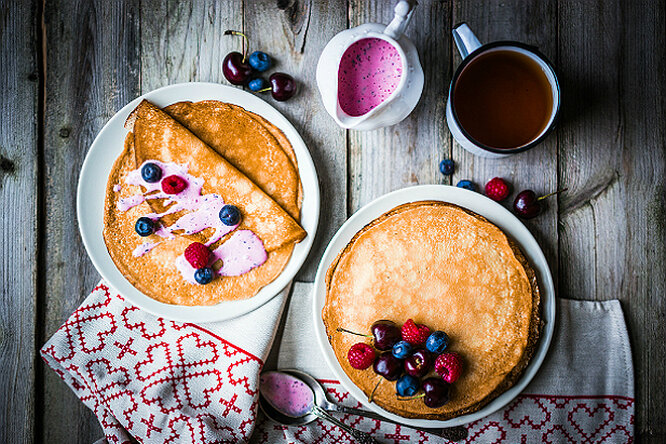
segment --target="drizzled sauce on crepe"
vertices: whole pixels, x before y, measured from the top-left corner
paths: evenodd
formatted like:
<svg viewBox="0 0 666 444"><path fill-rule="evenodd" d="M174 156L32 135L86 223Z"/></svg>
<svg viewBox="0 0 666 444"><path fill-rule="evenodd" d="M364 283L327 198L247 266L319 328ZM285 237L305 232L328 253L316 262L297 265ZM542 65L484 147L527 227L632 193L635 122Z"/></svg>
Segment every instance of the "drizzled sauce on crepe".
<svg viewBox="0 0 666 444"><path fill-rule="evenodd" d="M155 234L163 238L174 239L174 232L181 232L188 235L198 233L208 228L215 229L214 233L205 244L209 247L237 228L239 224L228 226L222 223L218 215L225 202L219 195L213 193L201 194L204 180L189 174L187 166L174 163L166 163L155 160L147 160L139 168L129 172L125 180L126 184L140 186L146 191L132 195L119 201L119 209L124 212L150 199L166 199L167 209L163 212L143 215L157 222L162 216L179 212L184 210L188 211L168 227L160 222ZM212 252L209 267L221 261L221 266L215 273L221 276L240 276L263 264L268 256L261 239L250 230L239 230ZM141 170L146 163L156 164L162 169L164 176L177 175L185 179L188 185L180 193L168 194L162 191L160 182L148 183L141 177ZM196 284L194 277L195 270L181 254L176 260L176 267L186 281ZM132 253L136 258L149 253L158 243L147 241L137 247Z"/></svg>

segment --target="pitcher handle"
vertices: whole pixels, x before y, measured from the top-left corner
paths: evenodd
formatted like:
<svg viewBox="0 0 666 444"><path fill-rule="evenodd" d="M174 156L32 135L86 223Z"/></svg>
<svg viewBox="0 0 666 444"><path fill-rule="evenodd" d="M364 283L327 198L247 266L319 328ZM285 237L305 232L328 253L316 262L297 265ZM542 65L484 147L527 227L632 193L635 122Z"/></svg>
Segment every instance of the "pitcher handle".
<svg viewBox="0 0 666 444"><path fill-rule="evenodd" d="M414 0L400 0L396 5L394 9L394 18L385 29L384 33L390 37L397 40L401 37L409 23L413 12L418 3Z"/></svg>
<svg viewBox="0 0 666 444"><path fill-rule="evenodd" d="M466 23L462 23L453 28L452 32L456 46L462 57L464 59L471 53L483 45L481 43Z"/></svg>

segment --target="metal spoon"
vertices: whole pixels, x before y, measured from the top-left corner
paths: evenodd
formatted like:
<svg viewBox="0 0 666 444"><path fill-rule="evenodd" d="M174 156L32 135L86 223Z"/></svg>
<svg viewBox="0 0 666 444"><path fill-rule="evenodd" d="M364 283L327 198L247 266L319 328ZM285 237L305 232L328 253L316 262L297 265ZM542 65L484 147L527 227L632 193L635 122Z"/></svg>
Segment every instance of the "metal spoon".
<svg viewBox="0 0 666 444"><path fill-rule="evenodd" d="M264 414L270 419L276 422L286 425L304 425L313 421L318 418L328 421L338 426L347 432L357 441L361 444L380 444L372 436L365 432L353 428L343 423L323 410L319 407L316 393L313 390L314 403L310 405L309 410L305 411L301 416L293 416L278 409L271 404L260 390L259 405ZM279 371L282 373L288 374L298 379L300 374L295 374L289 371Z"/></svg>
<svg viewBox="0 0 666 444"><path fill-rule="evenodd" d="M310 412L299 418L293 418L277 411L264 397L260 396L260 407L268 417L277 422L287 425L304 425L325 414L323 419L332 420L362 443L361 439L347 429L352 429L356 433L360 433L372 439L369 435L349 427L340 422L327 412L332 412L356 415L400 425L409 428L442 437L450 441L459 441L467 438L467 429L461 426L449 428L421 428L410 426L390 420L378 414L365 410L338 405L327 400L324 389L316 379L306 373L293 369L283 369L279 371L290 375L300 380L311 388L314 396L314 405ZM364 442L377 442L373 440Z"/></svg>

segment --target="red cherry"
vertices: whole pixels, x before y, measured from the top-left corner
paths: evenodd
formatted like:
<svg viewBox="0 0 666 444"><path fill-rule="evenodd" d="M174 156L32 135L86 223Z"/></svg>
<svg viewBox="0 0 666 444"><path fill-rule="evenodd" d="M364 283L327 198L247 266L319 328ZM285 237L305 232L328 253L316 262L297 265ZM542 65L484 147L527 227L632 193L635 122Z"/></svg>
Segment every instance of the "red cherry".
<svg viewBox="0 0 666 444"><path fill-rule="evenodd" d="M273 74L269 77L269 81L271 84L271 93L274 99L280 101L286 101L294 95L296 91L296 82L290 75L278 72Z"/></svg>
<svg viewBox="0 0 666 444"><path fill-rule="evenodd" d="M541 210L542 210L541 201L549 197L560 193L567 190L566 188L543 196L537 197L534 191L530 190L524 190L517 195L513 205L514 212L520 217L524 219L530 219L535 217L540 214Z"/></svg>
<svg viewBox="0 0 666 444"><path fill-rule="evenodd" d="M374 361L373 368L374 372L379 375L390 381L393 381L398 379L402 373L402 362L396 358L389 352L384 352Z"/></svg>
<svg viewBox="0 0 666 444"><path fill-rule="evenodd" d="M432 361L430 354L424 349L417 349L412 355L405 359L404 364L404 368L406 373L416 378L420 378L424 376L429 372Z"/></svg>
<svg viewBox="0 0 666 444"><path fill-rule="evenodd" d="M531 190L526 190L519 193L516 197L513 207L517 215L525 219L530 219L536 217L541 211L541 206L535 192Z"/></svg>
<svg viewBox="0 0 666 444"><path fill-rule="evenodd" d="M374 339L374 345L378 350L383 351L391 350L394 344L400 340L400 329L396 326L394 322L386 320L380 320L372 324L371 329Z"/></svg>
<svg viewBox="0 0 666 444"><path fill-rule="evenodd" d="M230 53L224 58L222 68L224 77L230 82L235 85L242 85L246 83L252 73L252 69L250 65L244 61L243 55L235 51Z"/></svg>
<svg viewBox="0 0 666 444"><path fill-rule="evenodd" d="M252 69L247 60L246 46L249 46L247 36L239 31L228 30L223 34L230 35L242 36L244 40L243 50L242 54L236 51L228 53L223 61L222 66L223 75L231 83L235 85L243 85L248 81L252 73Z"/></svg>
<svg viewBox="0 0 666 444"><path fill-rule="evenodd" d="M450 385L441 379L433 377L423 380L422 387L425 393L424 402L429 408L437 408L442 406L449 401L449 391Z"/></svg>

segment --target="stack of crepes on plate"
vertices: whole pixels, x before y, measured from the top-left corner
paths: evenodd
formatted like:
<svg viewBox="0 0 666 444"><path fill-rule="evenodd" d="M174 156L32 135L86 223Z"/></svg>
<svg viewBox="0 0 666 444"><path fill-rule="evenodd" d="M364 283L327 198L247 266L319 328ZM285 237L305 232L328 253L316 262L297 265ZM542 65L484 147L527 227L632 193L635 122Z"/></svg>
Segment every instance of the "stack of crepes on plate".
<svg viewBox="0 0 666 444"><path fill-rule="evenodd" d="M128 281L143 293L161 302L183 305L208 305L251 297L279 275L288 262L294 248L307 234L299 224L302 190L295 153L287 138L279 129L265 119L238 106L217 101L178 102L161 109L144 99L128 118L125 126L132 130L126 137L123 151L114 164L108 180L104 216L104 238L111 258ZM209 267L215 272L211 283L202 286L193 279L195 269L184 256L185 249L194 242L204 243L210 251ZM224 205L232 205L240 210L241 222L230 227L221 222L219 212ZM142 237L134 230L137 219L146 217L154 221L154 233ZM149 163L159 166L161 180L150 182L145 180L141 168ZM164 178L176 176L185 181L185 188L177 193L165 187Z"/></svg>
<svg viewBox="0 0 666 444"><path fill-rule="evenodd" d="M481 216L454 204L438 201L421 201L400 205L375 219L356 234L328 268L326 279L326 300L322 313L329 341L342 368L353 382L380 407L403 417L444 420L477 411L511 387L519 380L534 354L540 337L541 323L540 313L541 299L536 274L515 242L499 228ZM422 397L398 397L395 382L383 380L370 368L360 370L353 368L348 359L348 351L360 338L340 330L367 333L375 321L388 320L400 325L409 319L437 331L443 331L450 337L445 352L454 352L462 358L462 370L458 379L451 383L446 401L439 407L427 407ZM439 377L435 363L424 377ZM427 351L432 361L438 355ZM422 343L413 348L425 348ZM382 353L391 355L391 350Z"/></svg>

